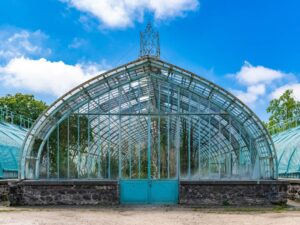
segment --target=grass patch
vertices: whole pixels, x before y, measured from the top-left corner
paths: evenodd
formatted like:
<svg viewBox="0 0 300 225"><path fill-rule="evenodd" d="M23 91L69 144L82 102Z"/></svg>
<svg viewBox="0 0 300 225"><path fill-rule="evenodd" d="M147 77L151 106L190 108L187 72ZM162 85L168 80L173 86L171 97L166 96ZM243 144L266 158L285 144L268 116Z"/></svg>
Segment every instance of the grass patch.
<svg viewBox="0 0 300 225"><path fill-rule="evenodd" d="M245 207L225 206L221 207L212 207L206 208L202 207L198 207L191 209L194 211L196 211L208 213L250 213L264 213L277 212L279 213L288 211L293 210L297 210L293 208L292 209L288 207L284 206L266 207L252 207L254 206Z"/></svg>
<svg viewBox="0 0 300 225"><path fill-rule="evenodd" d="M289 208L287 206L283 206L279 205L279 206L274 207L272 211L275 212L283 212L287 210Z"/></svg>

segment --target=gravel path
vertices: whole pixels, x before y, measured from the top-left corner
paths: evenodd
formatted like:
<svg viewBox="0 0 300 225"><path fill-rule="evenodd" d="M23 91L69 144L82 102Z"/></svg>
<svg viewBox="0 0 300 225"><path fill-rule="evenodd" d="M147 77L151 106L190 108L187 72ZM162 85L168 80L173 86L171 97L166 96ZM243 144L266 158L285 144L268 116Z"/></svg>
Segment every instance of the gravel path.
<svg viewBox="0 0 300 225"><path fill-rule="evenodd" d="M85 225L117 225L121 224L128 225L150 225L154 224L163 225L194 225L198 224L205 225L225 225L229 224L248 225L300 225L300 211L280 210L261 210L253 211L253 209L237 210L212 209L208 210L202 209L170 208L163 207L129 208L114 208L110 209L104 208L12 208L0 207L0 224L11 225L72 225L76 224Z"/></svg>

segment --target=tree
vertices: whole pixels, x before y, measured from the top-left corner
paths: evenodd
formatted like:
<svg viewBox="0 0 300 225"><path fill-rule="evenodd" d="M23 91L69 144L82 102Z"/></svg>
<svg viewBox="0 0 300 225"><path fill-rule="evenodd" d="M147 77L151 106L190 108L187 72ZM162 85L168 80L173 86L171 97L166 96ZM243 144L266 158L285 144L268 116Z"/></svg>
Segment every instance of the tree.
<svg viewBox="0 0 300 225"><path fill-rule="evenodd" d="M39 116L47 107L46 103L42 101L36 100L33 95L31 95L18 93L14 95L9 95L2 97L0 97L0 108L6 110L6 109L17 114L19 114L27 118L29 118L33 120L36 120Z"/></svg>
<svg viewBox="0 0 300 225"><path fill-rule="evenodd" d="M267 112L272 114L269 118L268 125L268 127L272 127L279 124L284 123L286 120L300 116L300 102L296 101L293 95L293 90L287 90L277 99L275 99L271 100L269 107L267 108Z"/></svg>

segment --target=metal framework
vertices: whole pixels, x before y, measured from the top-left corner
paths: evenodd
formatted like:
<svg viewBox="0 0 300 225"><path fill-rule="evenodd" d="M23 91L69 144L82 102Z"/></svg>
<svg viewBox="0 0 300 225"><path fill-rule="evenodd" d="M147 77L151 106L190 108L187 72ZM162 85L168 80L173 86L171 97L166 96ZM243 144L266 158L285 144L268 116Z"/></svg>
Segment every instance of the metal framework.
<svg viewBox="0 0 300 225"><path fill-rule="evenodd" d="M283 121L277 125L269 128L271 135L273 133L272 138L274 142L277 154L278 160L278 176L285 178L300 178L300 129L299 125L300 117L294 117Z"/></svg>
<svg viewBox="0 0 300 225"><path fill-rule="evenodd" d="M3 121L0 121L0 179L3 178L17 178L18 176L18 165L21 148L27 132L28 130Z"/></svg>
<svg viewBox="0 0 300 225"><path fill-rule="evenodd" d="M160 47L159 32L154 30L154 29L151 23L149 22L146 27L145 31L140 33L140 57L153 57L159 59L160 57Z"/></svg>
<svg viewBox="0 0 300 225"><path fill-rule="evenodd" d="M53 103L39 118L28 133L23 146L20 164L20 178L25 179L161 179L211 179L215 180L224 179L228 180L243 179L271 179L277 177L276 156L272 140L261 122L255 114L238 99L220 87L195 74L153 57L144 57L137 60L111 70L88 81L70 91Z"/></svg>
<svg viewBox="0 0 300 225"><path fill-rule="evenodd" d="M20 153L22 145L25 139L26 134L33 122L32 120L21 115L10 111L6 108L0 107L0 178L18 178L18 166Z"/></svg>
<svg viewBox="0 0 300 225"><path fill-rule="evenodd" d="M0 122L4 122L16 125L22 128L29 129L33 123L33 120L22 115L15 113L11 111L6 108L0 107Z"/></svg>

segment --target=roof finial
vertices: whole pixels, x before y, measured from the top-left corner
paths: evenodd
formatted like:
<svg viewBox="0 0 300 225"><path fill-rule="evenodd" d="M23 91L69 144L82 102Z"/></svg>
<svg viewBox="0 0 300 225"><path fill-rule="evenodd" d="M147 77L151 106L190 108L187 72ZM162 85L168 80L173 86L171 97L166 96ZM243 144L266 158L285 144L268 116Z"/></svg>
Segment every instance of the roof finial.
<svg viewBox="0 0 300 225"><path fill-rule="evenodd" d="M154 30L151 22L149 21L147 25L145 30L142 32L140 32L140 58L149 56L151 57L160 58L160 49L159 32Z"/></svg>

